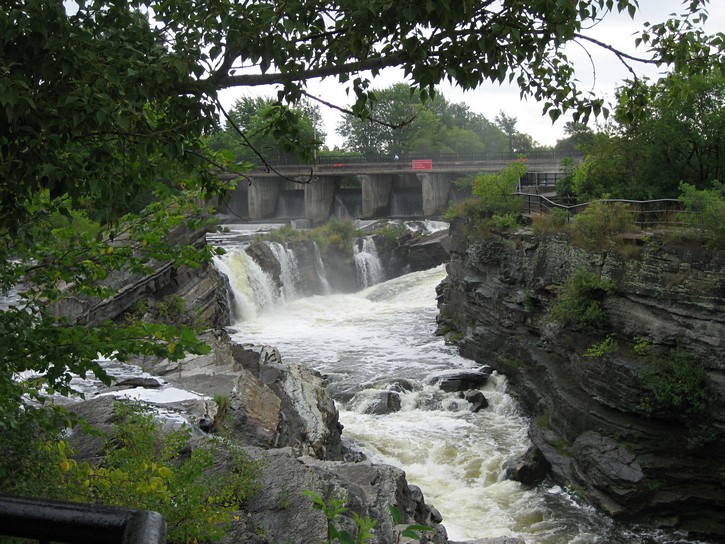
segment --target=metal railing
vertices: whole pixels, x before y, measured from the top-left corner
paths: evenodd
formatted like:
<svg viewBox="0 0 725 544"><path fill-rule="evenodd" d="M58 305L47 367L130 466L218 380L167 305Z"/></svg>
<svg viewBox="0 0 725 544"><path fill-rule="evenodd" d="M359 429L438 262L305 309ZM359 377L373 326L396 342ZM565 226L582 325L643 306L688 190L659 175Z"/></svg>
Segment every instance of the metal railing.
<svg viewBox="0 0 725 544"><path fill-rule="evenodd" d="M35 540L43 544L56 543L79 544L166 544L166 526L163 518L159 513L143 510L135 510L97 505L12 497L0 497L0 535Z"/></svg>
<svg viewBox="0 0 725 544"><path fill-rule="evenodd" d="M621 203L627 205L632 216L633 222L643 228L658 225L683 226L692 224L682 220L682 214L691 213L685 210L684 206L678 199L659 199L642 201L623 199L603 199L585 203L569 205L540 194L518 192L514 195L522 197L524 211L530 214L535 213L546 213L554 209L560 209L567 212L569 219L585 209L594 202L615 203Z"/></svg>
<svg viewBox="0 0 725 544"><path fill-rule="evenodd" d="M528 160L533 160L575 158L580 158L580 154L547 150L549 151L534 151L521 154L507 151L497 152L471 153L409 153L399 154L396 159L394 154L355 153L329 154L319 154L313 162L318 165L329 165L339 163L351 164L368 163L374 163L409 162L413 160L428 159L438 162L456 162L511 161L519 159L522 154ZM293 155L280 154L265 157L268 163L275 166L311 166L301 162L299 158ZM250 155L249 160L255 161L257 157Z"/></svg>

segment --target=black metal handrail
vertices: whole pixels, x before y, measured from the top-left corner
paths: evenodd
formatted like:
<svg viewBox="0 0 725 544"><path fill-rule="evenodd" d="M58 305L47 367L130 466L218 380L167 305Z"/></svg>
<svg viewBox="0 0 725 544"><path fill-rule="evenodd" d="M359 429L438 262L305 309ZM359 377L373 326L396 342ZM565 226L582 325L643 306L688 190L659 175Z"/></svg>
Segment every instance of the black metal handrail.
<svg viewBox="0 0 725 544"><path fill-rule="evenodd" d="M42 544L50 543L85 544L166 544L166 527L163 517L156 512L104 506L98 505L13 497L0 497L0 535L38 540Z"/></svg>
<svg viewBox="0 0 725 544"><path fill-rule="evenodd" d="M657 199L644 201L624 199L601 199L593 202L622 203L629 206L634 216L634 222L642 227L656 225L681 225L685 224L676 216L685 213L693 213L685 210L684 206L678 199ZM553 209L560 209L565 210L570 218L588 207L592 202L570 205L555 201L544 195L532 193L518 192L513 194L522 197L524 201L524 206L529 213L545 213Z"/></svg>

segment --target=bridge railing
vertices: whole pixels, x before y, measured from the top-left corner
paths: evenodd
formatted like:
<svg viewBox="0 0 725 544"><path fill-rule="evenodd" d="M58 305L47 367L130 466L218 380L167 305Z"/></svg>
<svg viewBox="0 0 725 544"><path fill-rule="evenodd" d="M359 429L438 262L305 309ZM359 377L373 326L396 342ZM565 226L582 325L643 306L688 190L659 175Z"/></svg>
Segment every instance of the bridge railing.
<svg viewBox="0 0 725 544"><path fill-rule="evenodd" d="M539 213L547 213L553 209L561 209L567 212L569 221L575 215L581 212L594 202L615 203L622 203L626 205L632 215L633 222L642 228L652 227L657 225L680 226L689 226L693 223L683 219L684 215L692 213L685 210L684 206L678 199L658 199L645 201L622 199L604 199L578 204L569 204L559 199L550 198L541 194L522 192L517 192L516 195L522 197L522 205L525 212L530 214Z"/></svg>
<svg viewBox="0 0 725 544"><path fill-rule="evenodd" d="M56 543L79 544L166 544L166 526L163 518L159 513L142 510L134 510L96 505L13 497L0 497L0 535L34 540L42 544Z"/></svg>
<svg viewBox="0 0 725 544"><path fill-rule="evenodd" d="M314 164L321 165L344 164L358 164L373 163L377 164L394 162L409 163L414 160L432 160L436 162L462 162L511 161L519 159L522 155L531 160L542 159L552 159L577 158L576 154L551 151L534 151L523 154L508 152L474 153L444 153L440 154L422 153L411 153L398 155L396 160L396 154L321 154L315 158ZM312 166L312 164L301 164L298 158L288 155L279 155L274 157L266 157L267 162L274 166Z"/></svg>

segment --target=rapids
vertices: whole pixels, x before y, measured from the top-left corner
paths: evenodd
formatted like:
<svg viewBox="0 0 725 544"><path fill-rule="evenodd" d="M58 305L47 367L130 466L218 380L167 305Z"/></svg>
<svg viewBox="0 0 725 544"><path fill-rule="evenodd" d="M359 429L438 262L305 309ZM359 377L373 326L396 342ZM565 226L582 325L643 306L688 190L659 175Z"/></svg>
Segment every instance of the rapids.
<svg viewBox="0 0 725 544"><path fill-rule="evenodd" d="M354 294L334 294L291 299L274 292L265 292L264 271L246 266L242 248L227 248L228 254L217 260L217 266L229 276L232 288L240 303L231 335L237 342L267 344L277 347L286 361L303 363L326 376L344 428L343 438L375 462L392 464L406 470L408 481L422 488L427 503L440 510L451 541L505 536L520 537L530 544L666 542L683 542L677 536L620 526L550 481L531 489L503 478L506 463L523 453L530 445L527 435L528 421L506 390L507 378L494 374L482 390L490 404L478 413L471 412L467 402L454 393L445 393L430 383L435 377L456 370L477 368L477 364L458 355L456 349L434 335L436 313L435 286L446 276L444 267L414 273L367 287ZM399 411L381 416L364 412L372 399L395 384L405 384ZM365 252L365 258L357 258L359 282L363 288L374 278L368 271L378 269L368 242L358 241L355 255Z"/></svg>

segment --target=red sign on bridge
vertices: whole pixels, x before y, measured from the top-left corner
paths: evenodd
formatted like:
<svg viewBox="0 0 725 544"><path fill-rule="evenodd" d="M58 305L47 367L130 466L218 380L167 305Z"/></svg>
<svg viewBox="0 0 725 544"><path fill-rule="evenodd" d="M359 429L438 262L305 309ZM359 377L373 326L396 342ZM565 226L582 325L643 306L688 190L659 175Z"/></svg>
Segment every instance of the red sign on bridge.
<svg viewBox="0 0 725 544"><path fill-rule="evenodd" d="M432 170L432 159L423 159L421 160L412 160L412 170Z"/></svg>

